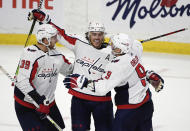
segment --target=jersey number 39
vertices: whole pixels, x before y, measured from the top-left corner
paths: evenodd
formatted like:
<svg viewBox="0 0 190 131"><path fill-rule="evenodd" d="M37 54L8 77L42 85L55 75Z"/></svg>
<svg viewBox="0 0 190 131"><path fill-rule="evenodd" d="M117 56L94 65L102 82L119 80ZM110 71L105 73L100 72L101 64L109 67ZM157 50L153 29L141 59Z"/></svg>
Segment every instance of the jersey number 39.
<svg viewBox="0 0 190 131"><path fill-rule="evenodd" d="M20 68L29 69L30 65L30 61L26 60L22 60L21 63Z"/></svg>

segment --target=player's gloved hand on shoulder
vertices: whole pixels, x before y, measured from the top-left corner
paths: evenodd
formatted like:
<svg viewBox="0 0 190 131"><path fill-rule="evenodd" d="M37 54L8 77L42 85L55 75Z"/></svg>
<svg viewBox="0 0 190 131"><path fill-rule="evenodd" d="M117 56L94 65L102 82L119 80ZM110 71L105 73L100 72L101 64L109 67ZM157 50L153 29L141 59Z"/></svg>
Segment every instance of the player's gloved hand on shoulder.
<svg viewBox="0 0 190 131"><path fill-rule="evenodd" d="M29 11L28 18L29 22L30 21L34 19L35 19L41 24L45 24L50 23L51 20L48 14L46 14L42 11L37 9L32 10L30 13Z"/></svg>
<svg viewBox="0 0 190 131"><path fill-rule="evenodd" d="M82 88L87 86L88 82L88 80L84 75L74 74L69 74L71 75L67 75L63 81L64 84L66 88L81 88L82 90Z"/></svg>
<svg viewBox="0 0 190 131"><path fill-rule="evenodd" d="M162 77L153 71L146 71L146 77L150 84L154 87L156 92L158 92L162 90L164 86L164 81Z"/></svg>

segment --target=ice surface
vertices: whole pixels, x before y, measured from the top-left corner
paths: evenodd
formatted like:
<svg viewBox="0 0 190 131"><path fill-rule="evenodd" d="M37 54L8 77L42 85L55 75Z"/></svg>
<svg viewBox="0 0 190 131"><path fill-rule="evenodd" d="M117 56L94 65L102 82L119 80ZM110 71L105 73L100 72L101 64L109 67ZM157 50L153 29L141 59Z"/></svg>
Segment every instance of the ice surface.
<svg viewBox="0 0 190 131"><path fill-rule="evenodd" d="M161 92L157 93L152 89L152 94L155 108L153 118L153 125L154 131L190 131L190 96L190 85L189 87L190 79L190 56L155 53L144 53L143 58L144 64L146 69L150 69L155 71L161 74L165 81L165 87ZM10 131L12 130L17 131L21 131L21 129L15 114L14 106L13 91L13 87L11 87L11 81L7 77L7 76L0 72L0 80L1 90L0 101L1 105L0 114L0 131ZM2 66L13 76L15 72L22 49L23 51L23 46L16 46L0 45L0 65ZM66 131L71 131L70 103L71 95L68 94L62 83L64 77L60 75L56 92L56 101L64 119L66 126ZM62 47L60 49L67 58L73 61L74 57L72 53L68 50ZM93 121L90 129L94 130Z"/></svg>

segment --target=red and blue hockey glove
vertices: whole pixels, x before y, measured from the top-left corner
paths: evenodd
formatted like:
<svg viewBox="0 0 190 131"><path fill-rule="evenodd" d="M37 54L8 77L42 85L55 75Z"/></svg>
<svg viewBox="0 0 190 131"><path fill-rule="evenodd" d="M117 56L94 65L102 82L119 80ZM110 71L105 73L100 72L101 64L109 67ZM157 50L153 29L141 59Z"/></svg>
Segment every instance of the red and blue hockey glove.
<svg viewBox="0 0 190 131"><path fill-rule="evenodd" d="M32 10L30 13L29 11L28 17L29 22L30 21L34 19L35 19L41 24L45 24L50 23L51 20L48 14L45 14L44 12L37 9Z"/></svg>
<svg viewBox="0 0 190 131"><path fill-rule="evenodd" d="M49 114L50 111L49 102L45 97L46 96L41 96L41 101L44 103L39 104L39 106L36 110L36 112L40 119L42 120L46 118L47 114Z"/></svg>
<svg viewBox="0 0 190 131"><path fill-rule="evenodd" d="M154 87L156 92L158 92L162 90L164 86L164 81L162 77L153 71L146 71L146 77L149 83Z"/></svg>
<svg viewBox="0 0 190 131"><path fill-rule="evenodd" d="M41 101L39 105L39 108L36 109L37 111L45 114L49 114L49 102L44 95L40 97L40 101Z"/></svg>
<svg viewBox="0 0 190 131"><path fill-rule="evenodd" d="M35 104L36 102L39 106L36 110L37 115L41 118L39 119L45 119L47 114L49 114L50 110L49 103L49 101L44 95L40 96L39 93L38 94L36 90L32 90L32 91L27 94L35 101Z"/></svg>
<svg viewBox="0 0 190 131"><path fill-rule="evenodd" d="M82 90L82 88L87 86L88 82L88 79L83 75L75 74L71 74L67 76L66 76L64 80L63 81L64 84L66 88L81 88Z"/></svg>

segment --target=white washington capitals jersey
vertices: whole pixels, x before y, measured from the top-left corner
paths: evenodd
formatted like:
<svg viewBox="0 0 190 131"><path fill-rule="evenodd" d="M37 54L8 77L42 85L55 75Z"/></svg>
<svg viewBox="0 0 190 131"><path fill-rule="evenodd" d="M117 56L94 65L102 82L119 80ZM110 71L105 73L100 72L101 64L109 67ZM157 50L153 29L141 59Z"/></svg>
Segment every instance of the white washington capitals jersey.
<svg viewBox="0 0 190 131"><path fill-rule="evenodd" d="M72 37L66 34L64 30L57 27L56 27L59 32L61 36L60 43L62 44L73 51L75 55L74 71L73 72L81 75L85 75L89 80L92 79L96 79L100 78L103 73L105 72L105 68L106 64L110 61L111 57L110 55L111 51L110 45L108 48L97 49L90 45L86 39L82 39L74 37ZM111 93L106 94L101 96L98 94L98 96L92 92L88 90L83 90L79 88L70 88L69 91L69 93L79 98L88 100L97 101L110 101L111 99Z"/></svg>
<svg viewBox="0 0 190 131"><path fill-rule="evenodd" d="M147 91L149 86L147 81L146 80L146 74L145 70L141 61L142 49L143 51L142 46L140 42L136 41L134 41L134 42L131 53L116 57L108 64L107 65L105 69L106 73L103 74L101 79L98 80L93 83L95 88L95 92L101 94L99 95L103 95L115 88L116 93L115 98L115 102L116 104L119 109L130 108L135 108L140 106L144 103L150 99L150 95Z"/></svg>
<svg viewBox="0 0 190 131"><path fill-rule="evenodd" d="M21 56L19 66L19 70L18 74L16 78L17 82L15 92L15 99L19 101L20 99L30 103L32 103L33 102L29 100L23 95L35 89L41 95L45 95L47 99L49 99L50 102L54 101L54 93L56 88L58 76L59 72L60 73L64 75L67 75L73 72L73 67L63 55L55 49L49 50L49 53L45 53L35 45L33 45L24 49L24 50ZM18 91L20 91L21 89L22 93Z"/></svg>

